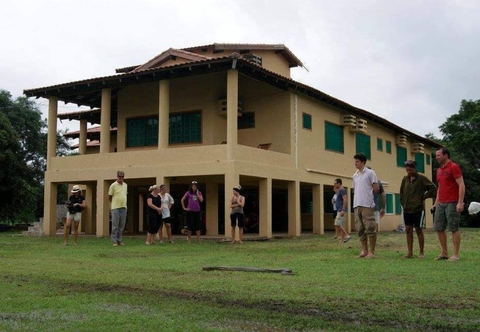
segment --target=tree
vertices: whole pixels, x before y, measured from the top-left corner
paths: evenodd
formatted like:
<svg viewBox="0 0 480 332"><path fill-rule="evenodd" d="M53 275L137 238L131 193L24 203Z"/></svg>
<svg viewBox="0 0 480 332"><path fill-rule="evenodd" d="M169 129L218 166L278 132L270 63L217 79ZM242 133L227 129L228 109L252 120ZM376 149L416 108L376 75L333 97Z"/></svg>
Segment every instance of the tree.
<svg viewBox="0 0 480 332"><path fill-rule="evenodd" d="M1 189L0 215L1 221L20 222L32 221L43 215L44 174L46 167L47 137L47 129L46 120L42 118L41 112L35 102L24 97L13 98L8 91L0 90L0 185ZM68 145L61 132L57 132L57 146L61 154L68 154Z"/></svg>
<svg viewBox="0 0 480 332"><path fill-rule="evenodd" d="M450 150L452 159L461 166L466 187L465 202L480 201L480 100L475 101L471 100L462 100L459 112L451 116L439 127L444 136L442 142ZM470 216L466 218L470 225L480 226L480 216Z"/></svg>

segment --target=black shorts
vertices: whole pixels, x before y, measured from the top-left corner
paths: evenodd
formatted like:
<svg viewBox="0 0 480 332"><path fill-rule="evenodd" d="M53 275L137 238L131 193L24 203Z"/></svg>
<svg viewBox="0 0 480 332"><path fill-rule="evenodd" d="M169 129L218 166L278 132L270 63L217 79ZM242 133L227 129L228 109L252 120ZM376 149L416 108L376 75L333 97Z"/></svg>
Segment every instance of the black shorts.
<svg viewBox="0 0 480 332"><path fill-rule="evenodd" d="M156 234L162 224L161 223L161 215L153 213L149 214L149 222L148 233L152 234Z"/></svg>
<svg viewBox="0 0 480 332"><path fill-rule="evenodd" d="M423 212L409 213L405 213L403 214L405 226L413 226L416 228L424 228L424 212L422 211Z"/></svg>
<svg viewBox="0 0 480 332"><path fill-rule="evenodd" d="M187 229L190 231L200 231L201 229L201 212L199 211L188 211L186 212L187 216Z"/></svg>
<svg viewBox="0 0 480 332"><path fill-rule="evenodd" d="M244 214L242 213L237 212L237 213L230 214L231 226L232 227L233 227L237 226L237 218L238 220L238 226L239 228L243 228L244 226Z"/></svg>
<svg viewBox="0 0 480 332"><path fill-rule="evenodd" d="M170 224L171 223L171 219L173 218L169 217L165 217L167 218L163 218L161 219L162 225L166 223L166 224Z"/></svg>

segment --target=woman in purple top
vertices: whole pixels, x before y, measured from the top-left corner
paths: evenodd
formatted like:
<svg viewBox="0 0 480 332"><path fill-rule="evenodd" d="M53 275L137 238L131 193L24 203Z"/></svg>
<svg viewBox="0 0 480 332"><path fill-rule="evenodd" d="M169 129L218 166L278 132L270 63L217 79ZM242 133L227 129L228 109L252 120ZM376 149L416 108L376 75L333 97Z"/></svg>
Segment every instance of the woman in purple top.
<svg viewBox="0 0 480 332"><path fill-rule="evenodd" d="M193 230L196 232L197 242L200 242L201 222L201 208L200 203L203 202L203 195L198 189L197 185L197 181L192 181L189 190L184 195L181 200L182 207L186 211L187 219L187 236L189 243L191 239L191 235Z"/></svg>

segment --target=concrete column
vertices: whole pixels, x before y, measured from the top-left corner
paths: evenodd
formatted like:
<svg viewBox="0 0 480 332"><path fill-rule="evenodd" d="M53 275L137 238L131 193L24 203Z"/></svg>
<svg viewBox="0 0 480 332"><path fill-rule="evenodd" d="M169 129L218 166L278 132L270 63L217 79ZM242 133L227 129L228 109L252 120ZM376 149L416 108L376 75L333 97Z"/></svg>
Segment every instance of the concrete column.
<svg viewBox="0 0 480 332"><path fill-rule="evenodd" d="M80 126L79 145L79 154L82 155L86 154L87 144L87 121L86 119L82 119L81 121L80 119Z"/></svg>
<svg viewBox="0 0 480 332"><path fill-rule="evenodd" d="M169 126L169 97L170 93L169 84L169 80L161 80L159 83L159 112L158 135L158 149L168 148Z"/></svg>
<svg viewBox="0 0 480 332"><path fill-rule="evenodd" d="M312 187L313 212L312 218L313 234L324 234L324 215L321 209L321 205L323 201L321 193L322 187L318 184L314 184Z"/></svg>
<svg viewBox="0 0 480 332"><path fill-rule="evenodd" d="M49 97L48 114L48 136L47 141L48 139L47 146L47 171L51 169L51 159L56 156L56 144L57 122L58 102L58 98L54 97ZM53 199L56 201L56 194Z"/></svg>
<svg viewBox="0 0 480 332"><path fill-rule="evenodd" d="M102 89L101 108L101 118L100 141L100 153L110 153L110 140L111 134L110 130L111 110L111 89Z"/></svg>
<svg viewBox="0 0 480 332"><path fill-rule="evenodd" d="M297 181L292 181L288 183L288 236L300 236L301 232L301 225L300 192L300 183Z"/></svg>
<svg viewBox="0 0 480 332"><path fill-rule="evenodd" d="M109 221L110 203L108 199L108 192L110 184L109 182L101 180L97 181L97 193L96 197L97 203L96 226L96 237L107 237L110 235L109 228Z"/></svg>
<svg viewBox="0 0 480 332"><path fill-rule="evenodd" d="M44 207L43 226L44 234L52 237L56 235L56 226L57 224L56 211L57 183L51 183L46 175L45 179L44 190Z"/></svg>
<svg viewBox="0 0 480 332"><path fill-rule="evenodd" d="M272 238L272 180L273 179L269 178L259 180L259 236L270 238Z"/></svg>
<svg viewBox="0 0 480 332"><path fill-rule="evenodd" d="M95 226L93 217L94 205L94 196L93 185L89 184L87 184L84 192L85 200L87 206L82 212L82 219L83 231L87 234L94 234Z"/></svg>
<svg viewBox="0 0 480 332"><path fill-rule="evenodd" d="M218 235L218 183L216 182L208 181L206 184L206 235Z"/></svg>
<svg viewBox="0 0 480 332"><path fill-rule="evenodd" d="M234 150L237 144L238 140L237 128L238 118L238 71L235 69L229 69L227 73L227 159L230 160L236 159L234 157Z"/></svg>

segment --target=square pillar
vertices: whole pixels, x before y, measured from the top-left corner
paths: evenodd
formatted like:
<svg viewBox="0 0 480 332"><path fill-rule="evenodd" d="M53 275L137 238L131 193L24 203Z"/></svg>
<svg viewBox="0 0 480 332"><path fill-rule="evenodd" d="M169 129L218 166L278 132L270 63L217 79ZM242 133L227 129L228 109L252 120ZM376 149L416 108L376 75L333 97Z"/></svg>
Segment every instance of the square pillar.
<svg viewBox="0 0 480 332"><path fill-rule="evenodd" d="M323 190L323 185L318 184L314 184L312 187L313 212L312 218L313 234L324 234L324 215L322 206L323 202L322 196L321 194Z"/></svg>
<svg viewBox="0 0 480 332"><path fill-rule="evenodd" d="M288 183L288 236L300 236L301 232L301 226L300 193L300 183L297 181L292 181Z"/></svg>
<svg viewBox="0 0 480 332"><path fill-rule="evenodd" d="M206 235L218 235L218 198L217 200L218 194L218 183L209 181L206 184L206 227Z"/></svg>
<svg viewBox="0 0 480 332"><path fill-rule="evenodd" d="M101 100L101 117L100 140L100 153L110 153L110 138L111 134L110 130L111 114L111 89L102 89Z"/></svg>
<svg viewBox="0 0 480 332"><path fill-rule="evenodd" d="M225 234L224 234L226 238L230 238L231 234L230 229L231 231L230 219L231 207L230 209L231 198L233 194L233 187L239 185L239 176L233 172L229 172L225 174L224 188L225 196L225 212L224 216L225 220L224 224L225 230ZM235 234L238 234L237 230Z"/></svg>
<svg viewBox="0 0 480 332"><path fill-rule="evenodd" d="M100 179L97 183L97 193L96 198L97 202L96 227L96 237L107 237L110 235L109 226L109 221L110 203L108 199L108 193L109 187L111 183Z"/></svg>
<svg viewBox="0 0 480 332"><path fill-rule="evenodd" d="M158 149L168 148L169 122L169 109L170 99L169 101L170 91L169 80L161 80L159 83L159 112L158 135Z"/></svg>
<svg viewBox="0 0 480 332"><path fill-rule="evenodd" d="M56 231L57 222L56 209L57 187L57 183L51 183L46 178L44 188L44 205L43 226L44 234L50 236L56 236Z"/></svg>
<svg viewBox="0 0 480 332"><path fill-rule="evenodd" d="M82 221L83 229L86 234L95 234L95 222L93 217L94 215L94 208L95 210L94 203L94 190L93 185L86 185L84 196L85 196L85 202L87 206L82 212Z"/></svg>
<svg viewBox="0 0 480 332"><path fill-rule="evenodd" d="M272 178L266 178L259 181L259 236L270 238L272 238Z"/></svg>

